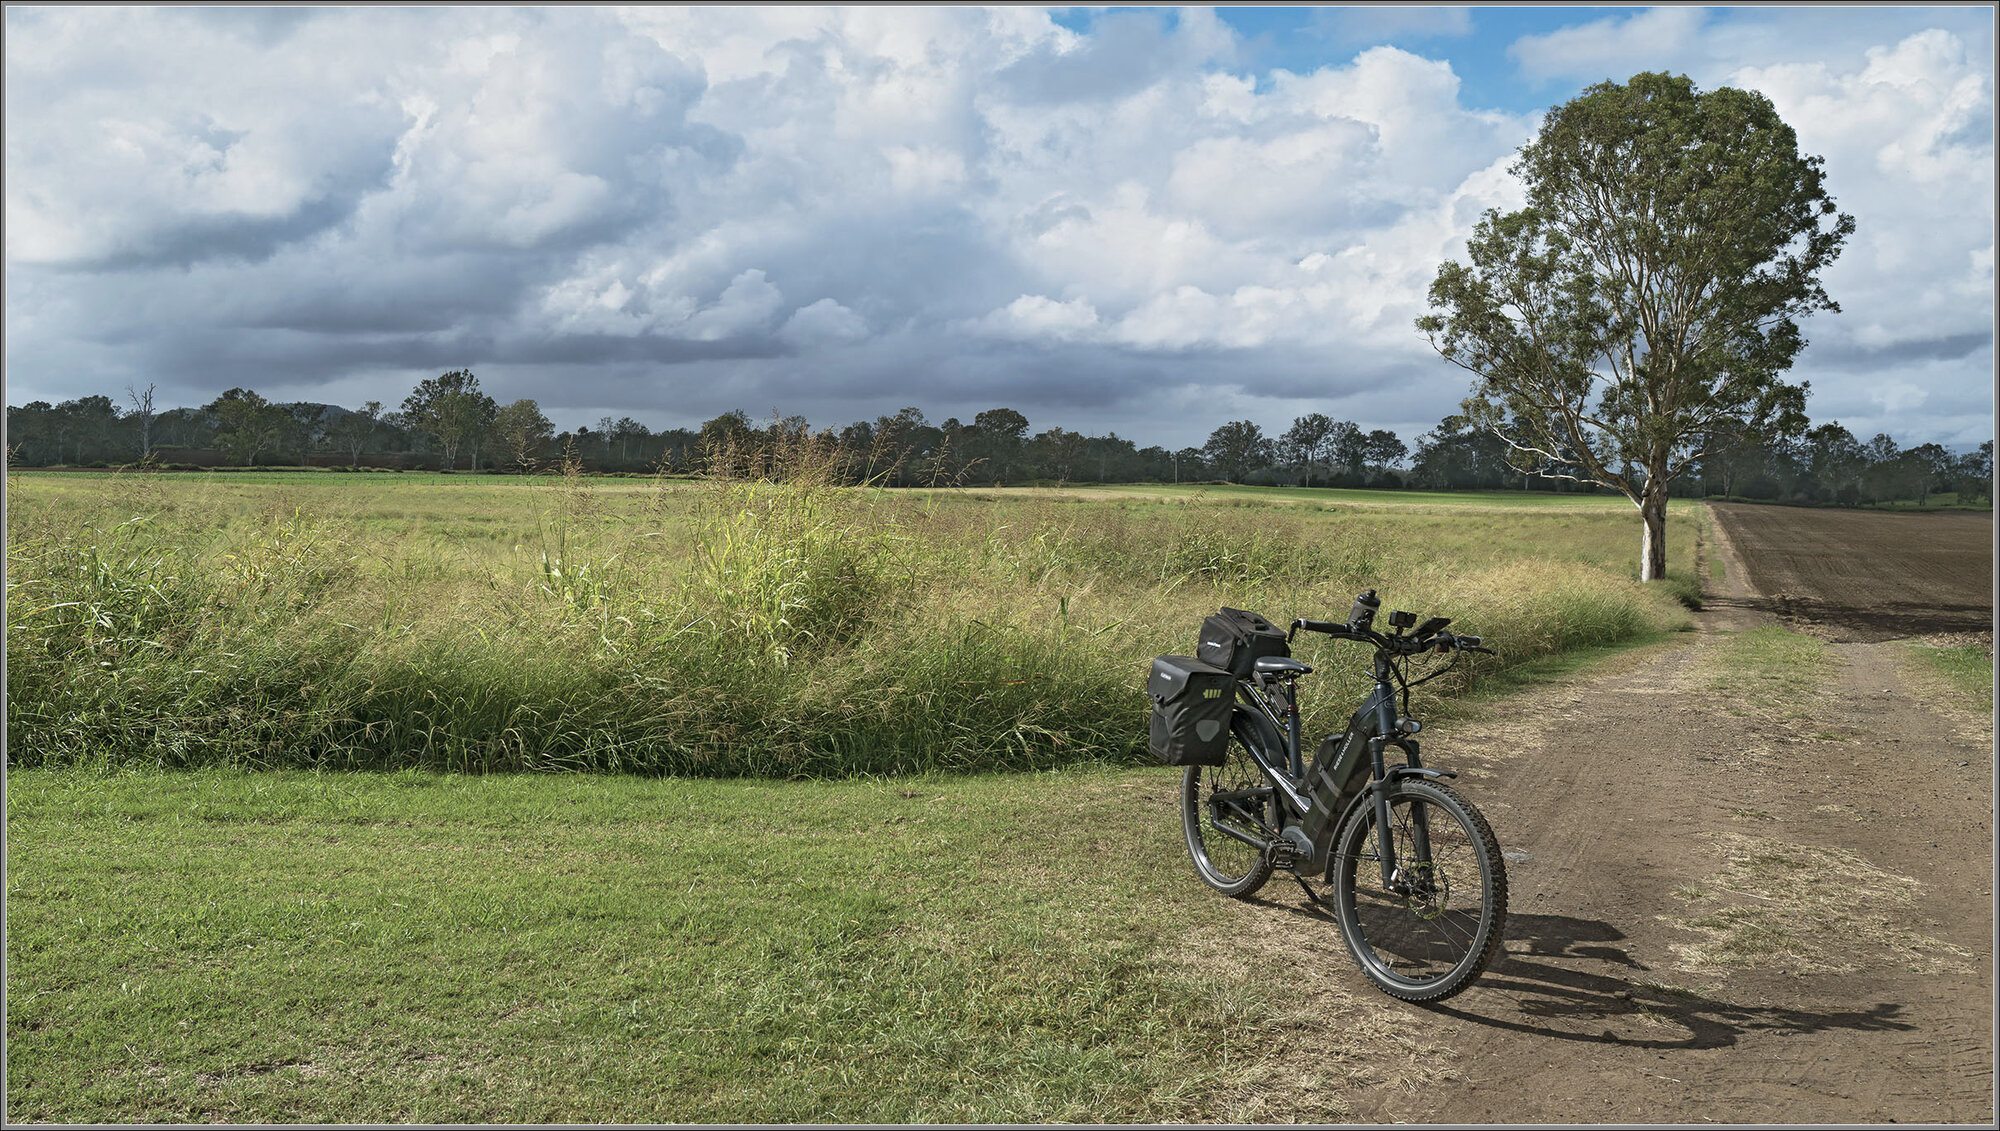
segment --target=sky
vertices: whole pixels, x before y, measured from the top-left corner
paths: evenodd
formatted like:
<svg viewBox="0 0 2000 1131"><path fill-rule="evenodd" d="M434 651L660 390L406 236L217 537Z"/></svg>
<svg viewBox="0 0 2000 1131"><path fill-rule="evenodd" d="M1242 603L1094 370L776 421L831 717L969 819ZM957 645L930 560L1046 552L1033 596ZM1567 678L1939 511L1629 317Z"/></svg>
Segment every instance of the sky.
<svg viewBox="0 0 2000 1131"><path fill-rule="evenodd" d="M500 403L532 396L561 429L628 414L655 430L693 426L731 409L837 426L917 406L935 423L1005 405L1048 427L1180 448L1242 418L1275 435L1309 411L1416 438L1456 408L1470 384L1413 326L1440 263L1458 257L1482 212L1523 202L1508 166L1546 111L1594 83L1655 69L1763 92L1825 167L1828 189L1858 229L1823 281L1842 312L1812 315L1792 379L1810 381L1813 420L1962 448L1993 437L1994 25L1990 7L1514 8L147 7L11 6L5 10L5 375L9 405L154 387L158 405L199 405L238 385L277 400L397 406L419 379L467 367Z"/></svg>

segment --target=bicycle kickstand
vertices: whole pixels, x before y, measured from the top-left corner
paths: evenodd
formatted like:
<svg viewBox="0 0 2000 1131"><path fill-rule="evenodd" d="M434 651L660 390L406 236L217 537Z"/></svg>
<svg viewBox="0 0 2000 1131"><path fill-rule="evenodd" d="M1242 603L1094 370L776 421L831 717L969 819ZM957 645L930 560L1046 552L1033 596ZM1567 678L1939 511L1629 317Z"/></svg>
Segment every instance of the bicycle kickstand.
<svg viewBox="0 0 2000 1131"><path fill-rule="evenodd" d="M1294 872L1292 876L1313 903L1325 907L1331 907L1329 903L1320 897L1306 882L1303 878Z"/></svg>

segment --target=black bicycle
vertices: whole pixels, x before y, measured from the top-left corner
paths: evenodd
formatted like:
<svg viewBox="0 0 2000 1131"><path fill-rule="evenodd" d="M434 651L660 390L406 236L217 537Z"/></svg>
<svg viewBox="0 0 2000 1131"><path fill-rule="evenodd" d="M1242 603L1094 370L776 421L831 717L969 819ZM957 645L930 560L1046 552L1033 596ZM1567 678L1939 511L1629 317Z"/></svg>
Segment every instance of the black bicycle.
<svg viewBox="0 0 2000 1131"><path fill-rule="evenodd" d="M1431 1003L1460 992L1482 972L1498 948L1505 921L1507 882L1502 852L1483 814L1443 781L1457 775L1422 765L1416 720L1409 717L1409 690L1455 667L1464 652L1491 652L1478 637L1447 632L1448 618L1391 612L1387 635L1371 627L1379 603L1372 589L1358 597L1347 623L1295 619L1285 634L1260 617L1227 609L1203 628L1202 655L1232 678L1226 745L1188 763L1181 792L1186 847L1201 879L1227 896L1248 897L1280 869L1290 871L1314 902L1327 903L1303 878L1321 871L1332 888L1331 907L1349 951L1372 982L1397 999ZM1301 630L1372 645L1374 687L1341 734L1327 737L1308 766L1302 762L1297 682L1314 669L1289 656L1289 644ZM1443 655L1451 660L1409 679L1412 661ZM1391 765L1391 748L1403 757Z"/></svg>

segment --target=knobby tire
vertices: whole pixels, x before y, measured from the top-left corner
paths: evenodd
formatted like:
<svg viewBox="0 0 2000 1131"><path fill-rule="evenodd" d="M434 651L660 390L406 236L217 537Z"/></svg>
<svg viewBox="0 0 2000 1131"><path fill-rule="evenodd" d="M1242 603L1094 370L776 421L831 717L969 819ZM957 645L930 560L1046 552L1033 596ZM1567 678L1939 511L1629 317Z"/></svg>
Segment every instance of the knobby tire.
<svg viewBox="0 0 2000 1131"><path fill-rule="evenodd" d="M1402 891L1385 890L1380 873L1373 800L1361 802L1347 818L1337 836L1331 866L1335 916L1348 949L1370 981L1392 997L1411 1002L1437 1002L1464 990L1486 967L1500 947L1506 916L1507 886L1504 859L1490 827L1477 808L1440 782L1405 778L1390 786L1391 822ZM1415 844L1419 826L1427 832L1431 859L1421 860Z"/></svg>

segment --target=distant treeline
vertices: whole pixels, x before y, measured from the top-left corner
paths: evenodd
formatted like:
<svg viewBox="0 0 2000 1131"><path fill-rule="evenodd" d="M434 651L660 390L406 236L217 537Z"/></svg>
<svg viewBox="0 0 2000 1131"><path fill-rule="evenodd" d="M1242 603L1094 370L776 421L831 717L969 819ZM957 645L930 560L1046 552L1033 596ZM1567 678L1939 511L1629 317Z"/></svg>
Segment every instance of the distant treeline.
<svg viewBox="0 0 2000 1131"><path fill-rule="evenodd" d="M200 407L154 408L152 390L129 390L123 403L103 395L7 407L7 445L10 466L295 466L529 473L569 456L591 471L692 473L707 468L720 452L743 460L774 439L810 431L802 416L755 422L743 411L726 412L697 428L654 431L630 416L558 433L532 398L501 405L480 391L476 377L461 369L421 383L395 412L374 401L355 409L315 402L276 403L239 387ZM1035 433L1023 413L1002 407L932 425L919 408L825 431L839 441L855 476L894 486L1015 483L1228 482L1260 485L1571 491L1594 494L1595 487L1528 474L1509 465L1505 443L1454 414L1417 439L1413 449L1394 433L1311 413L1273 437L1251 420L1223 423L1200 448L1143 447L1114 433L1091 437L1055 426ZM1837 422L1816 427L1794 441L1744 445L1707 463L1674 486L1677 496L1717 495L1805 504L1927 503L1938 493L1953 493L1960 502L1991 499L1992 442L1958 454L1932 442L1904 449L1883 433L1864 443Z"/></svg>

